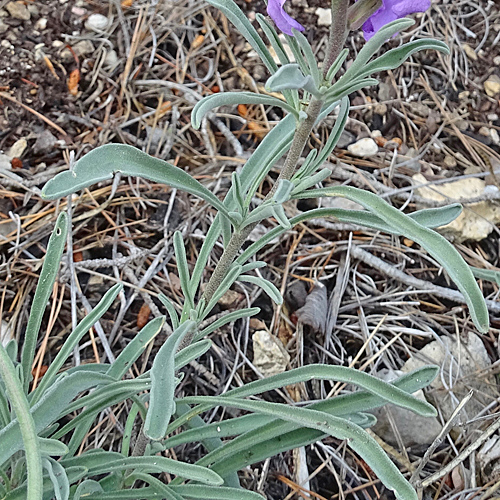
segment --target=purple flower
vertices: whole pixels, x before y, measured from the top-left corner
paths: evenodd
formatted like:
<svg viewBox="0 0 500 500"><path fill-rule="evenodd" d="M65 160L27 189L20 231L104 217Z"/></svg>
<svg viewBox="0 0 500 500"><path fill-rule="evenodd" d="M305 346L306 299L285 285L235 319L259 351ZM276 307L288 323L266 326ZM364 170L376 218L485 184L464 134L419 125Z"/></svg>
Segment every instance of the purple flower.
<svg viewBox="0 0 500 500"><path fill-rule="evenodd" d="M431 6L431 0L383 0L383 4L381 8L376 11L363 25L363 30L365 39L368 40L382 27L391 22L417 12L424 12Z"/></svg>
<svg viewBox="0 0 500 500"><path fill-rule="evenodd" d="M288 35L293 36L292 29L293 28L299 31L304 31L305 28L288 14L284 11L283 6L286 0L269 0L267 8L267 14L271 17L278 28L284 33Z"/></svg>

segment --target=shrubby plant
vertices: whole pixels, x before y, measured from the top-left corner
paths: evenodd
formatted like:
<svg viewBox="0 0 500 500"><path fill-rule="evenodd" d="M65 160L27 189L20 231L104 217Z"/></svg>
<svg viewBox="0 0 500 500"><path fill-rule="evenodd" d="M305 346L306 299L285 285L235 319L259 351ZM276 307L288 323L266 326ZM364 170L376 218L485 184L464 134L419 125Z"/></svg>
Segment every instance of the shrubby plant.
<svg viewBox="0 0 500 500"><path fill-rule="evenodd" d="M368 411L389 402L426 416L436 415L434 407L410 395L431 382L439 369L431 366L412 372L389 384L364 373L341 366L311 365L250 383L216 397L194 396L175 398L181 368L211 349L209 334L228 323L257 314L258 308L236 310L200 329L219 299L237 280L260 287L279 305L283 300L275 286L252 272L266 263L252 258L269 242L298 223L325 216L410 238L423 247L440 263L463 294L477 329L484 333L488 328L488 313L471 270L451 244L432 229L456 219L462 208L456 205L405 215L372 193L346 186L321 186L331 172L322 166L334 149L349 115L349 94L378 83L373 74L400 66L414 52L427 49L449 52L445 44L431 39L415 40L378 53L385 42L414 23L402 16L428 8L429 0L361 0L349 6L349 0L332 0L333 20L325 60L318 62L301 26L283 10L284 0L269 0L268 12L273 22L258 13L257 21L267 40L262 38L233 0L207 0L232 22L260 57L270 74L266 87L270 94L231 92L211 95L198 102L192 113L193 126L198 128L207 112L221 105L260 104L282 108L284 117L264 139L240 171L233 172L231 187L222 201L183 170L126 145L110 144L96 149L77 161L72 171L60 173L43 187L43 197L50 200L70 195L94 183L108 180L118 173L146 178L203 198L218 213L205 239L195 266L190 272L181 235L178 231L172 239L185 303L180 311L166 296L160 296L173 331L154 358L151 370L134 379L123 377L164 325L165 317L155 318L143 328L112 364L88 364L60 371L87 330L105 313L122 289L117 284L107 292L92 312L73 330L35 389L31 384L31 371L42 318L58 269L68 231L68 216L61 212L51 237L33 302L20 357L14 340L0 350L0 499L82 499L259 499L261 495L241 489L237 471L281 452L310 444L328 435L345 440L365 460L381 480L400 500L415 500L414 489L366 430L376 420ZM341 381L358 386L361 391L301 407L256 400L247 397L314 378ZM125 400L132 400L119 453L98 449L78 453L81 443L100 411ZM317 208L288 220L282 205L291 199L340 196L361 204L363 211ZM323 149L312 150L298 168L299 161L313 127L335 111L337 120ZM190 442L201 442L207 453L194 465L162 457L159 452ZM367 41L347 70L341 72L349 51L343 48L348 31L363 27ZM199 415L218 405L249 411L247 415L206 425ZM262 203L254 205L255 192L281 156L287 157L278 178ZM201 293L203 275L214 246L221 236L225 248L212 275ZM258 241L241 250L257 223L272 217L280 223ZM274 25L282 31L296 61L291 63ZM176 477L167 485L154 474L164 472ZM281 63L276 65L266 45L272 45ZM131 439L138 422L142 426L137 438ZM68 421L63 417L79 412Z"/></svg>

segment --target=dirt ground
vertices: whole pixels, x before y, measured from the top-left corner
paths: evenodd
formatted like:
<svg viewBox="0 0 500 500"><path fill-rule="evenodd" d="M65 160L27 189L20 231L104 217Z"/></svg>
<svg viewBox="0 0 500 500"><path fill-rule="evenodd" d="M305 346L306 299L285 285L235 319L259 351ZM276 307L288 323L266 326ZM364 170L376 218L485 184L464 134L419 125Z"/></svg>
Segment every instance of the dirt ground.
<svg viewBox="0 0 500 500"><path fill-rule="evenodd" d="M221 197L228 189L232 171L242 164L280 116L276 110L255 106L219 108L199 131L190 126L190 111L202 97L223 90L263 91L268 76L248 45L221 14L201 0L44 0L0 1L0 339L22 338L37 275L58 212L68 207L68 199L53 202L41 201L40 188L55 174L68 168L71 153L76 160L97 146L114 142L129 144L182 167ZM466 308L442 268L413 241L330 220L299 225L286 237L264 248L259 258L269 264L264 274L287 296L286 306L277 311L265 296L250 288L237 287L215 313L253 304L263 308L259 318L213 333L214 348L187 369L179 393L209 395L257 378L252 340L254 331L266 329L282 341L290 357L289 368L318 362L354 366L371 374L399 370L432 342L447 346L441 362L444 391L435 386L426 393L439 409L438 429L449 420L445 399L457 406L471 388L476 391L461 417L426 461L421 478L437 473L437 479L425 488L425 499L500 499L500 436L492 432L487 446L473 446L499 415L500 403L498 385L500 310L497 283L480 280L491 314L491 331L478 337ZM418 16L416 26L388 44L430 36L448 43L450 56L425 51L412 57L401 69L379 75L380 86L353 94L347 129L329 163L332 169L331 183L344 183L374 191L405 212L461 200L467 217L462 228L447 233L470 266L499 271L500 129L500 9L495 1L436 1L428 13ZM162 291L179 304L181 296L172 244L173 231L183 231L189 262L193 264L214 215L202 202L158 184L123 177L114 192L110 182L92 186L73 199L72 216L77 299L71 304L69 271L63 263L60 281L51 301L58 312L52 322L49 343L40 357L47 366L72 326L72 307L80 319L116 281L125 283L126 305L116 304L100 322L105 342L97 331L80 347L79 362L104 362L126 345L146 320L164 312L156 296ZM391 498L368 468L343 442L327 439L306 449L310 496L297 485L298 456L290 451L242 472L247 487L276 500L292 498ZM430 444L406 440L406 429L391 430L403 417L398 415L378 434L382 445L402 471L412 474ZM323 1L289 0L289 12L307 27L306 35L321 60L329 28L318 25L317 7L327 7ZM326 286L323 331L306 324L296 331L297 311L318 281ZM118 406L88 438L89 448L98 441L113 449L128 408ZM326 382L301 386L293 399L314 400L346 389ZM446 199L434 198L414 186L424 182L436 189L452 181L463 181ZM373 135L379 153L359 159L347 147ZM327 138L334 119L327 119L310 138L308 149L320 146ZM264 1L237 0L252 20L266 9ZM350 34L348 64L364 42L360 32ZM179 447L176 457L195 461L202 449ZM464 188L477 181L485 183L478 195ZM149 367L150 357L133 367L137 375ZM307 207L301 203L286 208L290 216ZM225 418L221 411L206 415L207 420ZM487 231L479 236L474 232L486 220Z"/></svg>

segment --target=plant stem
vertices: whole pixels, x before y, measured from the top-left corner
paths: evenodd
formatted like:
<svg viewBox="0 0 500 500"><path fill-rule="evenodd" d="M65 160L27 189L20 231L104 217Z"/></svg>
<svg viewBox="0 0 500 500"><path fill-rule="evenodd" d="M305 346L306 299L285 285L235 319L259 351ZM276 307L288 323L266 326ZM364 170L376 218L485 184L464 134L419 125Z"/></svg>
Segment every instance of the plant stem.
<svg viewBox="0 0 500 500"><path fill-rule="evenodd" d="M291 146L280 174L276 182L266 197L266 201L272 198L276 191L280 180L288 180L293 176L296 166L319 115L324 102L313 97L307 109L307 118L299 124L294 136ZM257 224L257 223L245 227L240 231L236 231L232 236L219 261L207 285L202 297L207 304L216 292L227 273L235 258L238 252L246 241L251 232Z"/></svg>
<svg viewBox="0 0 500 500"><path fill-rule="evenodd" d="M332 20L332 25L331 23L327 50L325 59L323 62L323 76L326 77L326 74L337 58L342 50L347 36L348 8L349 0L331 0Z"/></svg>
<svg viewBox="0 0 500 500"><path fill-rule="evenodd" d="M3 381L11 405L17 418L23 442L28 473L27 486L27 497L31 500L42 500L43 490L42 462L38 438L33 417L30 411L30 407L23 389L21 382L16 374L16 370L4 347L0 343L0 376Z"/></svg>

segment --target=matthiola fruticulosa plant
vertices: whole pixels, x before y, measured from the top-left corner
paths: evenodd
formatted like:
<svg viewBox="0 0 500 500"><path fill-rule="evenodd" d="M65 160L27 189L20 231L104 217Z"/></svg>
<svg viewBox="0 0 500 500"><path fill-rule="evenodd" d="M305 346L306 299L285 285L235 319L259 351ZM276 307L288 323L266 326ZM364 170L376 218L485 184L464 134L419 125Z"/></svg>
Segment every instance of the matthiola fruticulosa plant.
<svg viewBox="0 0 500 500"><path fill-rule="evenodd" d="M148 498L259 499L258 494L242 490L237 471L281 452L305 446L327 436L343 439L366 461L385 486L401 500L416 500L415 490L365 429L376 421L368 411L389 402L426 416L436 415L433 406L410 395L432 382L438 367L426 367L388 383L344 366L310 365L238 387L217 396L188 396L175 398L180 369L212 348L207 336L227 324L259 313L258 307L233 311L206 326L218 301L237 281L262 288L278 305L283 301L278 289L254 270L267 264L253 258L268 243L297 224L323 216L409 238L425 249L447 272L462 293L478 331L488 331L488 316L485 304L472 272L453 246L432 228L447 224L460 214L459 204L405 215L371 192L348 186L323 185L331 171L322 165L331 156L349 115L349 96L360 89L377 85L375 77L382 71L398 68L413 52L430 49L448 53L445 43L425 38L381 50L385 43L414 23L403 16L427 9L429 0L332 0L332 23L324 60L317 62L302 25L282 10L286 0L268 0L268 17L256 15L262 36L232 0L210 0L235 26L260 57L270 74L263 93L243 91L212 94L199 101L192 111L192 126L197 129L208 112L220 106L251 104L280 108L284 114L241 169L232 172L232 184L222 200L183 170L127 145L111 144L97 148L76 162L72 170L58 174L42 189L45 200L68 196L97 182L109 181L116 174L142 177L203 198L217 213L200 249L194 267L189 267L181 232L174 233L173 244L184 299L180 306L159 295L170 319L154 318L110 365L83 365L61 374L60 370L88 328L105 312L122 288L113 286L94 310L72 333L35 389L29 392L33 359L42 315L54 282L70 222L65 212L60 215L48 249L18 365L16 347L0 348L0 479L15 474L15 483L0 482L0 494L19 484L5 498L62 498L79 498L84 493L87 500L114 498ZM362 391L300 407L255 399L255 395L313 378L340 381L359 386ZM129 398L133 401L119 451L93 450L77 455L81 443L103 408ZM360 204L364 210L316 208L289 219L283 207L291 199L343 197ZM136 379L120 380L150 342L162 329L170 334L152 362L151 369ZM206 452L195 465L168 459L157 454L176 446L200 440ZM326 143L301 158L312 129L335 110L336 120ZM343 47L349 31L363 27L366 42L346 71L342 68L350 50ZM198 415L220 405L247 411L245 415L207 425ZM284 162L277 179L261 203L253 202L262 182L283 155ZM270 218L278 222L260 239L242 249L255 225ZM59 428L56 423L63 417L82 408L82 412ZM173 479L166 485L152 474L167 471ZM74 396L93 387L94 391L72 403ZM276 64L267 47L273 48L281 63ZM282 44L287 43L295 59L291 61ZM210 256L218 262L213 271L208 268ZM213 252L220 239L223 253ZM24 452L26 460L19 465L19 453ZM285 33L284 43L275 28ZM141 431L132 438L135 427Z"/></svg>

